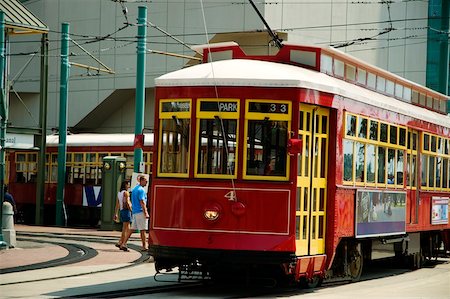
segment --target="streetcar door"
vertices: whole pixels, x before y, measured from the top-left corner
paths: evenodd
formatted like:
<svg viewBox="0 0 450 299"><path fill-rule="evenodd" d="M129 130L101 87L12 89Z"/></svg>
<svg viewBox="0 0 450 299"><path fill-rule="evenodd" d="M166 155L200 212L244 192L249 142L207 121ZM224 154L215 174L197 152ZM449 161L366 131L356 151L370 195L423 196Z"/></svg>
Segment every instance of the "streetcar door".
<svg viewBox="0 0 450 299"><path fill-rule="evenodd" d="M298 135L303 141L303 149L302 153L298 158L297 191L296 216L296 255L312 255L323 254L325 250L326 208L327 184L328 144L329 120L329 110L321 107L303 104L300 104L300 121Z"/></svg>

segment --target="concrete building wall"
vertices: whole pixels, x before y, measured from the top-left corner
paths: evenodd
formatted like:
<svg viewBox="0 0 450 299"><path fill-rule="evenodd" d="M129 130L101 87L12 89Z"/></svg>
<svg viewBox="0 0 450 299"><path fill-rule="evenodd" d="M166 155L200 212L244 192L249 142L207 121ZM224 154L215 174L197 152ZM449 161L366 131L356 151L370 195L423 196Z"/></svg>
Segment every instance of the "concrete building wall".
<svg viewBox="0 0 450 299"><path fill-rule="evenodd" d="M105 0L30 0L22 3L51 28L50 34L48 128L58 127L60 57L60 31L62 21L70 23L70 37L116 72L112 75L71 67L69 84L68 127L78 126L85 130L108 132L132 132L134 124L134 92L115 93L119 90L135 89L137 26L129 26L121 30L126 20L119 2ZM272 28L287 33L289 41L325 46L351 44L339 49L388 70L421 84L425 84L426 54L426 29L415 29L427 26L427 2L418 1L393 3L388 6L375 1L371 4L355 4L351 1L334 0L329 2L304 0L281 0L258 6ZM148 9L148 21L168 32L189 45L203 44L217 33L259 30L265 28L247 1L211 0L203 1L203 9L200 1L184 0L168 0L145 3L135 2L123 2L128 10L127 16L128 22L135 24L139 5L146 5ZM32 99L38 102L39 81L39 59L34 58L28 67L14 83L14 89L26 95L26 102L11 97L11 125L33 125L33 116L19 118L30 110L37 120L38 113ZM169 71L182 68L188 60L153 54L147 54L146 87L152 89L154 78ZM191 55L195 53L149 25L147 39L147 49ZM15 37L11 44L11 54L39 51L37 37L26 37L19 39ZM71 43L69 52L73 53L69 61L95 66L100 66L80 49ZM15 55L10 58L11 67L10 78L14 77L31 56L27 55ZM153 111L152 100L147 98L145 127L153 127ZM391 26L394 30L382 35L375 36ZM366 39L360 43L357 39ZM108 105L110 100L115 105Z"/></svg>

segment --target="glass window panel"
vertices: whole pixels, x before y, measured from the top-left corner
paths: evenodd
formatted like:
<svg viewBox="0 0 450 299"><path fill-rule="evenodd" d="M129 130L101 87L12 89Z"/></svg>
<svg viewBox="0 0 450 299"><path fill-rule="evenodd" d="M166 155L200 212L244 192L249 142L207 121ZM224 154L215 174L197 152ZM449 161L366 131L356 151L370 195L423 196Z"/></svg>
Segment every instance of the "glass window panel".
<svg viewBox="0 0 450 299"><path fill-rule="evenodd" d="M433 98L429 96L427 96L426 99L426 106L429 108L433 108Z"/></svg>
<svg viewBox="0 0 450 299"><path fill-rule="evenodd" d="M321 58L321 72L329 74L331 74L333 73L332 68L333 67L332 62L332 57L331 57L327 55L323 55L322 53Z"/></svg>
<svg viewBox="0 0 450 299"><path fill-rule="evenodd" d="M442 188L448 188L449 186L449 179L448 174L449 168L449 161L447 158L443 158L442 175Z"/></svg>
<svg viewBox="0 0 450 299"><path fill-rule="evenodd" d="M369 138L372 140L378 140L378 121L371 120L370 123L370 129Z"/></svg>
<svg viewBox="0 0 450 299"><path fill-rule="evenodd" d="M404 177L403 173L404 169L404 152L401 150L397 150L397 154L396 177L396 181L397 185L403 185L403 179Z"/></svg>
<svg viewBox="0 0 450 299"><path fill-rule="evenodd" d="M387 169L388 179L387 183L390 184L394 184L395 182L395 162L396 164L395 154L396 150L394 149L388 149L388 156Z"/></svg>
<svg viewBox="0 0 450 299"><path fill-rule="evenodd" d="M346 79L353 81L357 80L356 79L356 67L352 65L346 64Z"/></svg>
<svg viewBox="0 0 450 299"><path fill-rule="evenodd" d="M367 144L366 149L367 147L367 182L370 183L375 183L375 146L370 144Z"/></svg>
<svg viewBox="0 0 450 299"><path fill-rule="evenodd" d="M433 156L429 156L429 162L428 167L429 165L428 182L428 186L431 187L435 187L435 169L436 171L435 157Z"/></svg>
<svg viewBox="0 0 450 299"><path fill-rule="evenodd" d="M442 155L444 150L444 143L445 139L438 137L437 146L437 152Z"/></svg>
<svg viewBox="0 0 450 299"><path fill-rule="evenodd" d="M428 151L430 148L430 143L429 145L430 139L430 135L428 134L424 134L423 137L424 135L423 140L424 140L423 143L423 149Z"/></svg>
<svg viewBox="0 0 450 299"><path fill-rule="evenodd" d="M375 89L376 85L376 75L372 73L369 72L367 76L367 86L373 89Z"/></svg>
<svg viewBox="0 0 450 299"><path fill-rule="evenodd" d="M346 125L346 134L349 136L356 136L356 116L349 114L347 114Z"/></svg>
<svg viewBox="0 0 450 299"><path fill-rule="evenodd" d="M419 95L418 91L414 90L412 92L412 103L419 104Z"/></svg>
<svg viewBox="0 0 450 299"><path fill-rule="evenodd" d="M421 158L421 186L427 186L427 182L428 174L427 176L428 170L428 155L422 155Z"/></svg>
<svg viewBox="0 0 450 299"><path fill-rule="evenodd" d="M365 145L364 143L356 142L355 144L355 148L356 154L355 152L356 157L355 166L355 181L358 182L363 182L365 181L364 176L365 156Z"/></svg>
<svg viewBox="0 0 450 299"><path fill-rule="evenodd" d="M343 148L344 154L344 181L353 181L353 160L354 162L353 155L353 146L354 142L350 140L344 140Z"/></svg>
<svg viewBox="0 0 450 299"><path fill-rule="evenodd" d="M248 120L248 127L247 152L247 175L274 176L286 176L286 159L287 153L286 149L287 145L287 128L288 122L286 121Z"/></svg>
<svg viewBox="0 0 450 299"><path fill-rule="evenodd" d="M390 143L393 144L397 144L397 127L392 125L390 125Z"/></svg>
<svg viewBox="0 0 450 299"><path fill-rule="evenodd" d="M413 145L413 150L417 150L417 140L418 142L417 135L418 137L417 133L413 133L412 137Z"/></svg>
<svg viewBox="0 0 450 299"><path fill-rule="evenodd" d="M380 141L383 142L387 142L388 136L388 125L384 123L381 123L380 126Z"/></svg>
<svg viewBox="0 0 450 299"><path fill-rule="evenodd" d="M344 77L344 62L340 60L336 59L334 59L334 73L335 75L340 77Z"/></svg>
<svg viewBox="0 0 450 299"><path fill-rule="evenodd" d="M198 167L197 172L200 174L225 174L234 175L235 171L236 136L237 120L232 120L216 118L214 119L201 119L199 131L200 132L198 148Z"/></svg>
<svg viewBox="0 0 450 299"><path fill-rule="evenodd" d="M378 151L377 170L377 174L378 180L377 178L378 183L384 184L386 181L386 149L383 147L378 147Z"/></svg>
<svg viewBox="0 0 450 299"><path fill-rule="evenodd" d="M437 140L436 136L431 136L431 150L432 152L436 152L437 150Z"/></svg>
<svg viewBox="0 0 450 299"><path fill-rule="evenodd" d="M161 119L161 129L160 166L160 171L163 173L188 173L189 150L190 120L188 119L183 119L173 118L171 119Z"/></svg>
<svg viewBox="0 0 450 299"><path fill-rule="evenodd" d="M411 102L411 89L406 87L404 87L403 94L403 99L408 102Z"/></svg>
<svg viewBox="0 0 450 299"><path fill-rule="evenodd" d="M328 117L326 116L322 116L322 128L321 132L322 134L326 134L328 130L327 131L328 127Z"/></svg>
<svg viewBox="0 0 450 299"><path fill-rule="evenodd" d="M366 118L360 117L358 119L358 137L363 138L367 138L367 132L368 126L367 128L368 121Z"/></svg>
<svg viewBox="0 0 450 299"><path fill-rule="evenodd" d="M419 94L419 105L426 106L426 98L425 94Z"/></svg>
<svg viewBox="0 0 450 299"><path fill-rule="evenodd" d="M441 188L441 179L442 161L442 157L436 157L435 177L435 184L436 188Z"/></svg>
<svg viewBox="0 0 450 299"><path fill-rule="evenodd" d="M318 219L319 221L318 236L319 239L323 239L324 235L324 217L323 215L319 215L319 219Z"/></svg>
<svg viewBox="0 0 450 299"><path fill-rule="evenodd" d="M412 155L411 166L411 186L414 187L416 186L417 167L417 157L416 155Z"/></svg>
<svg viewBox="0 0 450 299"><path fill-rule="evenodd" d="M386 84L386 79L380 76L377 76L377 85L376 87L377 91L384 92L385 92Z"/></svg>
<svg viewBox="0 0 450 299"><path fill-rule="evenodd" d="M433 109L437 111L439 111L440 106L440 102L439 99L435 98L433 98Z"/></svg>
<svg viewBox="0 0 450 299"><path fill-rule="evenodd" d="M404 146L406 146L406 138L407 134L406 133L406 129L404 128L399 128L399 145Z"/></svg>
<svg viewBox="0 0 450 299"><path fill-rule="evenodd" d="M406 162L407 162L406 169L406 186L410 186L411 184L411 178L412 160L412 156L411 154L407 154L407 157Z"/></svg>
<svg viewBox="0 0 450 299"><path fill-rule="evenodd" d="M403 85L398 83L395 86L395 96L398 98L402 98L403 96Z"/></svg>
<svg viewBox="0 0 450 299"><path fill-rule="evenodd" d="M393 81L387 80L386 83L386 92L391 95L394 95L394 89L395 85Z"/></svg>
<svg viewBox="0 0 450 299"><path fill-rule="evenodd" d="M357 81L359 84L366 85L366 80L367 72L365 70L358 68L358 79Z"/></svg>

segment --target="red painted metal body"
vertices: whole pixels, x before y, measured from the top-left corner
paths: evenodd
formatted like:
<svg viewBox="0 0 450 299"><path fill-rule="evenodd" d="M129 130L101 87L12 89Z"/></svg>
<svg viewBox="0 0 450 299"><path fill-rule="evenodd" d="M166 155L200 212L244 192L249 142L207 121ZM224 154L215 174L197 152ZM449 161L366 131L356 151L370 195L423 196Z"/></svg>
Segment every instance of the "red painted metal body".
<svg viewBox="0 0 450 299"><path fill-rule="evenodd" d="M229 252L254 251L267 253L274 252L286 252L293 256L291 267L284 265L286 272L292 272L297 281L302 277L311 278L315 275L324 276L325 270L330 268L341 240L355 238L355 199L357 189L378 190L374 187L356 186L343 186L343 141L345 111L443 136L450 134L448 129L387 110L340 96L311 89L297 88L208 86L172 86L156 88L156 107L159 107L159 99L192 99L192 119L196 118L196 100L200 98L225 98L239 99L241 107L245 107L245 100L250 99L287 100L292 102L292 118L290 131L295 132L299 126L299 104L304 103L329 108L329 136L326 219L325 254L295 257L297 184L297 155L292 155L290 161L290 174L288 182L266 182L246 180L242 178L242 172L238 171L236 180L195 179L193 166L189 171L189 178L159 178L154 168L152 182L150 244L156 247L183 249L189 249L189 254L196 250L212 250ZM420 192L420 205L416 207L415 198L417 191L405 188L396 191L406 191L406 232L449 230L450 224L440 225L431 225L431 196L450 196L444 192ZM231 46L228 50L236 51L233 58L259 59L269 61L277 61L281 57L248 57ZM219 217L213 221L205 219L205 211L218 212ZM237 201L231 201L224 196L233 189L234 184L236 189ZM246 158L239 154L236 167L242 170ZM192 122L190 140L196 140L196 123ZM156 108L155 125L155 132L159 132L158 108ZM245 144L244 134L239 134L238 144ZM190 161L195 161L194 146L191 146ZM239 119L245 119L245 109L241 109ZM244 120L239 125L239 132L244 132ZM158 156L154 155L153 165L158 165ZM155 138L156 148L158 147L158 138ZM414 215L418 208L418 220Z"/></svg>

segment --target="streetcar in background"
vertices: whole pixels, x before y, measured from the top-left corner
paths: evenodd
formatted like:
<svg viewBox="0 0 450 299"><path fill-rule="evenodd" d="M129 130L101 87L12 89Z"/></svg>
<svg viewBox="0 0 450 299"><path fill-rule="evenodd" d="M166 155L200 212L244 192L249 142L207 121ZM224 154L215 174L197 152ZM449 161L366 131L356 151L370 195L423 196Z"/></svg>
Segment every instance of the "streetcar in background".
<svg viewBox="0 0 450 299"><path fill-rule="evenodd" d="M402 257L412 267L420 267L424 261L450 249L450 228L448 211L450 192L450 117L446 115L447 97L334 49L286 44L273 56L248 56L235 42L204 46L203 63L164 75L156 79L155 134L154 166L151 190L150 252L154 257L157 272L178 267L182 275L201 271L203 276L219 279L244 273L257 276L268 274L313 286L328 277L358 281L365 261L390 256Z"/></svg>
<svg viewBox="0 0 450 299"><path fill-rule="evenodd" d="M134 134L84 134L67 134L66 171L64 202L67 215L67 225L72 226L97 226L100 219L101 210L102 160L104 156L122 156L126 158L126 178L131 179L134 161ZM7 184L17 203L18 213L16 220L22 223L35 224L36 188L36 181L38 169L38 152L25 150L8 151L9 171ZM47 135L47 143L45 177L44 224L54 224L57 186L58 154L58 135ZM151 173L152 163L152 156L153 134L145 134L144 155L143 159L146 173Z"/></svg>

